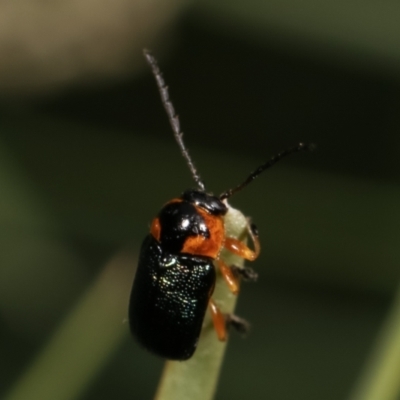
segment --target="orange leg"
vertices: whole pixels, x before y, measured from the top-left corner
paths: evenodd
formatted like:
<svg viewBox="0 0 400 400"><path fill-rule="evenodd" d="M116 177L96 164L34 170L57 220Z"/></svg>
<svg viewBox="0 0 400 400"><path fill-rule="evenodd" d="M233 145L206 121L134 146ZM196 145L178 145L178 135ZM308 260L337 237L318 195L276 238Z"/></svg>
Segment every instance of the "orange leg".
<svg viewBox="0 0 400 400"><path fill-rule="evenodd" d="M220 269L220 271L231 292L236 295L239 291L239 281L238 277L234 272L231 267L227 266L225 262L220 259L219 258L216 262L216 263Z"/></svg>
<svg viewBox="0 0 400 400"><path fill-rule="evenodd" d="M229 251L245 259L250 261L254 261L258 257L260 253L260 245L258 237L258 233L256 227L248 222L248 232L254 246L254 250L250 249L247 245L237 239L233 238L226 238L224 243L224 247Z"/></svg>
<svg viewBox="0 0 400 400"><path fill-rule="evenodd" d="M227 337L226 321L224 316L219 309L215 303L211 298L209 302L209 307L211 314L213 323L217 336L220 341L226 341Z"/></svg>

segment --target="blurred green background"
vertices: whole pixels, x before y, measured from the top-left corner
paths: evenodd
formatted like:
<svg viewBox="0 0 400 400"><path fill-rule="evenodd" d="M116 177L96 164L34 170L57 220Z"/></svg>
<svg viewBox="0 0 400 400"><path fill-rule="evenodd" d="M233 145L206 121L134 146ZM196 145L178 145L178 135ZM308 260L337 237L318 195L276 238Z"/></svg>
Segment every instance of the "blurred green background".
<svg viewBox="0 0 400 400"><path fill-rule="evenodd" d="M392 2L351 3L343 1L192 1L99 1L97 5L84 1L50 4L29 1L0 5L0 308L0 399L56 399L150 399L154 395L163 362L140 348L128 334L127 304L139 246L153 217L163 203L194 184L175 143L153 79L141 53L143 47L151 48L158 58L181 121L187 144L209 190L217 194L241 181L249 171L274 154L300 141L318 143L317 152L293 155L263 175L247 189L232 199L230 203L252 217L261 231L262 255L253 266L261 275L257 284L244 284L240 295L238 313L251 321L253 329L245 341L232 333L216 399L330 400L347 399L353 391L388 314L399 282L400 240L399 136L400 50L399 5Z"/></svg>

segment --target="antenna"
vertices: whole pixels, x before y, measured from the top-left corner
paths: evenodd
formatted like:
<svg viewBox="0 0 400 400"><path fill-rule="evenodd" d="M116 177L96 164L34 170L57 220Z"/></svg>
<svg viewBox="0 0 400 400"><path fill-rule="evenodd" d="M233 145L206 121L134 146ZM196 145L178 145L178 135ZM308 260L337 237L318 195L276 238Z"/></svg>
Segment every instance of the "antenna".
<svg viewBox="0 0 400 400"><path fill-rule="evenodd" d="M245 180L245 181L240 184L234 188L226 191L222 193L219 197L222 200L226 199L230 197L241 190L245 187L255 179L263 172L267 169L272 166L283 158L293 153L301 151L311 151L315 149L315 145L311 144L299 143L299 144L280 153L276 155L252 172Z"/></svg>
<svg viewBox="0 0 400 400"><path fill-rule="evenodd" d="M164 80L161 72L158 66L157 61L150 51L144 48L143 53L151 69L156 81L161 97L162 103L165 109L176 140L183 156L186 160L187 164L198 187L201 191L205 191L205 186L197 171L185 145L183 141L183 133L180 127L179 117L176 113L169 96L168 88Z"/></svg>

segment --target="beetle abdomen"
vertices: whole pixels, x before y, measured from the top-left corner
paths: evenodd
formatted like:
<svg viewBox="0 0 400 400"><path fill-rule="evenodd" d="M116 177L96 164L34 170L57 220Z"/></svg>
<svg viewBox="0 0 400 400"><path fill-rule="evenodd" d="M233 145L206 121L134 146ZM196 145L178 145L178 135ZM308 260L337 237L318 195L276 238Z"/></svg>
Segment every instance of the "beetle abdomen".
<svg viewBox="0 0 400 400"><path fill-rule="evenodd" d="M170 359L183 360L190 358L195 351L200 333L204 316L211 295L214 288L216 276L212 258L181 254L176 255L165 253L160 245L152 235L148 235L142 245L138 266L131 295L129 311L129 321L131 330L141 344L149 350L160 356Z"/></svg>

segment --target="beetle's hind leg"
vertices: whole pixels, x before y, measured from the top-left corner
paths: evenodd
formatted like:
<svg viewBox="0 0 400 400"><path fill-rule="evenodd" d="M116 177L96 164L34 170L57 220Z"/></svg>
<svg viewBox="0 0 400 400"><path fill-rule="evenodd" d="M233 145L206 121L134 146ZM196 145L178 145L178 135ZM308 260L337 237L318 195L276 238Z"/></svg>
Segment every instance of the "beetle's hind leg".
<svg viewBox="0 0 400 400"><path fill-rule="evenodd" d="M215 331L216 331L217 336L220 341L226 341L227 338L226 319L212 298L210 298L209 303L209 307Z"/></svg>
<svg viewBox="0 0 400 400"><path fill-rule="evenodd" d="M220 311L218 307L211 298L209 302L209 307L213 323L217 336L220 341L226 341L227 337L227 331L229 327L233 327L237 331L242 334L246 334L249 330L250 325L247 321L233 314L229 314L225 315Z"/></svg>

